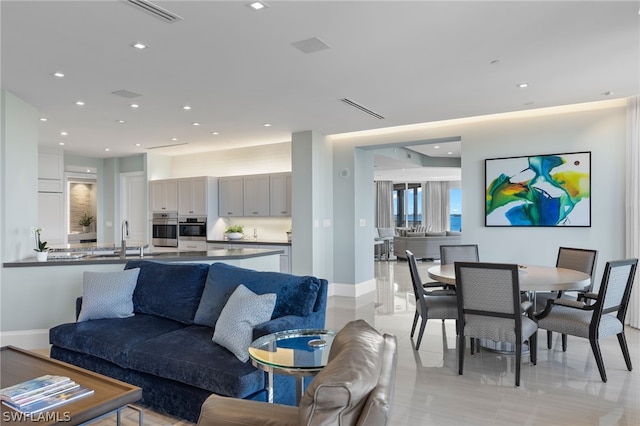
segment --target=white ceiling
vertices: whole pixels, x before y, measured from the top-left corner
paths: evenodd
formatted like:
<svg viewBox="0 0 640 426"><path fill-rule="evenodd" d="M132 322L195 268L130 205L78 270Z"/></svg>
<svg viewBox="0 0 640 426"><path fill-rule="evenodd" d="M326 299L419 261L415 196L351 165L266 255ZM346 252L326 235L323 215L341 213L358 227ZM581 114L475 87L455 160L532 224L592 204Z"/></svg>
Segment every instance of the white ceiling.
<svg viewBox="0 0 640 426"><path fill-rule="evenodd" d="M168 24L122 1L1 1L1 86L35 106L48 121L39 124L41 146L56 146L63 141L66 153L96 157L126 156L146 152L175 155L289 141L292 132L313 130L329 135L347 132L632 96L640 92L640 27L637 1L496 2L374 1L270 1L266 10L254 11L243 1L155 1L184 19ZM291 45L316 36L331 48L306 55ZM349 98L386 118L376 119L339 101ZM143 95L132 100L111 94L123 89ZM378 158L376 174L403 164L390 165ZM140 51L129 46L135 42L147 43L150 48ZM150 151L149 148L173 144L187 144ZM65 73L64 79L51 76L57 70ZM135 110L128 106L133 100L141 106ZM77 99L86 102L82 107L75 105ZM526 81L529 88L516 87Z"/></svg>

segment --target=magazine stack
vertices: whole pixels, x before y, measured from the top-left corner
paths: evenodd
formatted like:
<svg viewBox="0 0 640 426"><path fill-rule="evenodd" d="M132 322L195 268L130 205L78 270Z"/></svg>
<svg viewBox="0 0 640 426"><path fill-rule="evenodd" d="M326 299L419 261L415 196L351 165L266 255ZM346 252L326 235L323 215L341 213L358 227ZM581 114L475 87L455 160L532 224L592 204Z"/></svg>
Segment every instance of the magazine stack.
<svg viewBox="0 0 640 426"><path fill-rule="evenodd" d="M51 375L45 375L0 390L0 395L3 403L7 406L17 411L29 416L44 411L49 410L64 404L92 394L94 391L78 384L67 377Z"/></svg>

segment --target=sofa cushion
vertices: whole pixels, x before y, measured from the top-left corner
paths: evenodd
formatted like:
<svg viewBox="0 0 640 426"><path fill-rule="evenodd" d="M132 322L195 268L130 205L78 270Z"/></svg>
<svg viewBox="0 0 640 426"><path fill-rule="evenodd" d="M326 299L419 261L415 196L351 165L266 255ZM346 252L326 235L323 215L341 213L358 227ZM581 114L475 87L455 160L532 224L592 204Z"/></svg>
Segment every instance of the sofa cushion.
<svg viewBox="0 0 640 426"><path fill-rule="evenodd" d="M247 362L249 358L248 349L253 339L253 328L257 325L269 321L273 312L276 302L276 295L272 293L257 295L241 284L235 290L228 300L219 317L212 340L216 343L224 347L235 355L241 362Z"/></svg>
<svg viewBox="0 0 640 426"><path fill-rule="evenodd" d="M153 261L137 260L131 260L126 264L125 269L140 268L140 272L137 285L133 296L134 312L159 316L171 319L187 324L192 324L195 313L198 308L206 279L209 265L205 264L172 264Z"/></svg>
<svg viewBox="0 0 640 426"><path fill-rule="evenodd" d="M256 294L275 293L277 297L275 308L271 318L278 318L286 315L307 316L312 312L317 298L320 282L318 278L307 276L297 276L289 274L276 272L259 272L222 263L215 263L211 265L200 304L195 315L194 323L214 327L227 301L238 285L242 284Z"/></svg>
<svg viewBox="0 0 640 426"><path fill-rule="evenodd" d="M126 318L134 315L133 310L133 295L139 273L139 267L125 271L105 272L95 272L85 271L83 274L83 303L78 318L78 322L83 321L108 318Z"/></svg>
<svg viewBox="0 0 640 426"><path fill-rule="evenodd" d="M442 237L446 236L446 232L444 231L440 232L428 232L426 233L426 237Z"/></svg>
<svg viewBox="0 0 640 426"><path fill-rule="evenodd" d="M299 408L301 424L355 424L365 404L369 394L376 386L381 372L385 342L384 337L364 320L357 320L349 323L337 334L332 344L327 365L324 369L320 371L310 384L300 402Z"/></svg>
<svg viewBox="0 0 640 426"><path fill-rule="evenodd" d="M50 329L49 335L51 344L66 349L94 356L111 362L123 368L128 368L128 350L137 344L144 341L185 327L185 325L173 320L142 314L127 318L104 319L74 323L63 324Z"/></svg>
<svg viewBox="0 0 640 426"><path fill-rule="evenodd" d="M129 358L130 368L164 378L188 384L222 395L238 398L243 398L264 388L264 373L254 367L249 363L243 363L224 348L211 340L213 329L203 326L193 325L145 341L137 345L130 350Z"/></svg>
<svg viewBox="0 0 640 426"><path fill-rule="evenodd" d="M425 232L406 232L406 237L425 237Z"/></svg>
<svg viewBox="0 0 640 426"><path fill-rule="evenodd" d="M446 236L461 236L462 234L461 232L457 231L446 231Z"/></svg>

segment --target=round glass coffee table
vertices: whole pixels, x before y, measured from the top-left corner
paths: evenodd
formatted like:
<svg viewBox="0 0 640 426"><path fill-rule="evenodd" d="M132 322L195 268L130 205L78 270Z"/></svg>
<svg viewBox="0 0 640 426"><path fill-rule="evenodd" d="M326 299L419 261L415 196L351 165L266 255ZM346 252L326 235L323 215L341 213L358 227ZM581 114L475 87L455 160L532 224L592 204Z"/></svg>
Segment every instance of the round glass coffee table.
<svg viewBox="0 0 640 426"><path fill-rule="evenodd" d="M299 329L273 333L259 338L252 342L248 350L251 361L254 366L266 372L268 377L268 401L273 403L273 374L291 375L296 377L296 400L297 404L304 393L303 381L305 377L314 376L327 364L330 350L336 331L319 329Z"/></svg>

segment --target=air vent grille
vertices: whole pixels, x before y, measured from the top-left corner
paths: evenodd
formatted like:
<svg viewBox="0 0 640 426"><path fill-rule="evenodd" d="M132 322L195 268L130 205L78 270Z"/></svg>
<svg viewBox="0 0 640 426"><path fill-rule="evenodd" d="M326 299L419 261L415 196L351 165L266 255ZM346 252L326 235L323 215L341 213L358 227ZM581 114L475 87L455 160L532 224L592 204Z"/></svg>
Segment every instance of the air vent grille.
<svg viewBox="0 0 640 426"><path fill-rule="evenodd" d="M189 144L185 142L181 143L179 143L163 145L156 146L145 148L149 150L150 150L166 148L184 145L185 145Z"/></svg>
<svg viewBox="0 0 640 426"><path fill-rule="evenodd" d="M129 4L133 6L137 7L149 13L166 22L171 23L178 21L183 19L183 18L146 0L124 0Z"/></svg>
<svg viewBox="0 0 640 426"><path fill-rule="evenodd" d="M347 98L345 98L341 99L341 101L348 105L357 109L378 119L385 119L385 117L351 100Z"/></svg>

